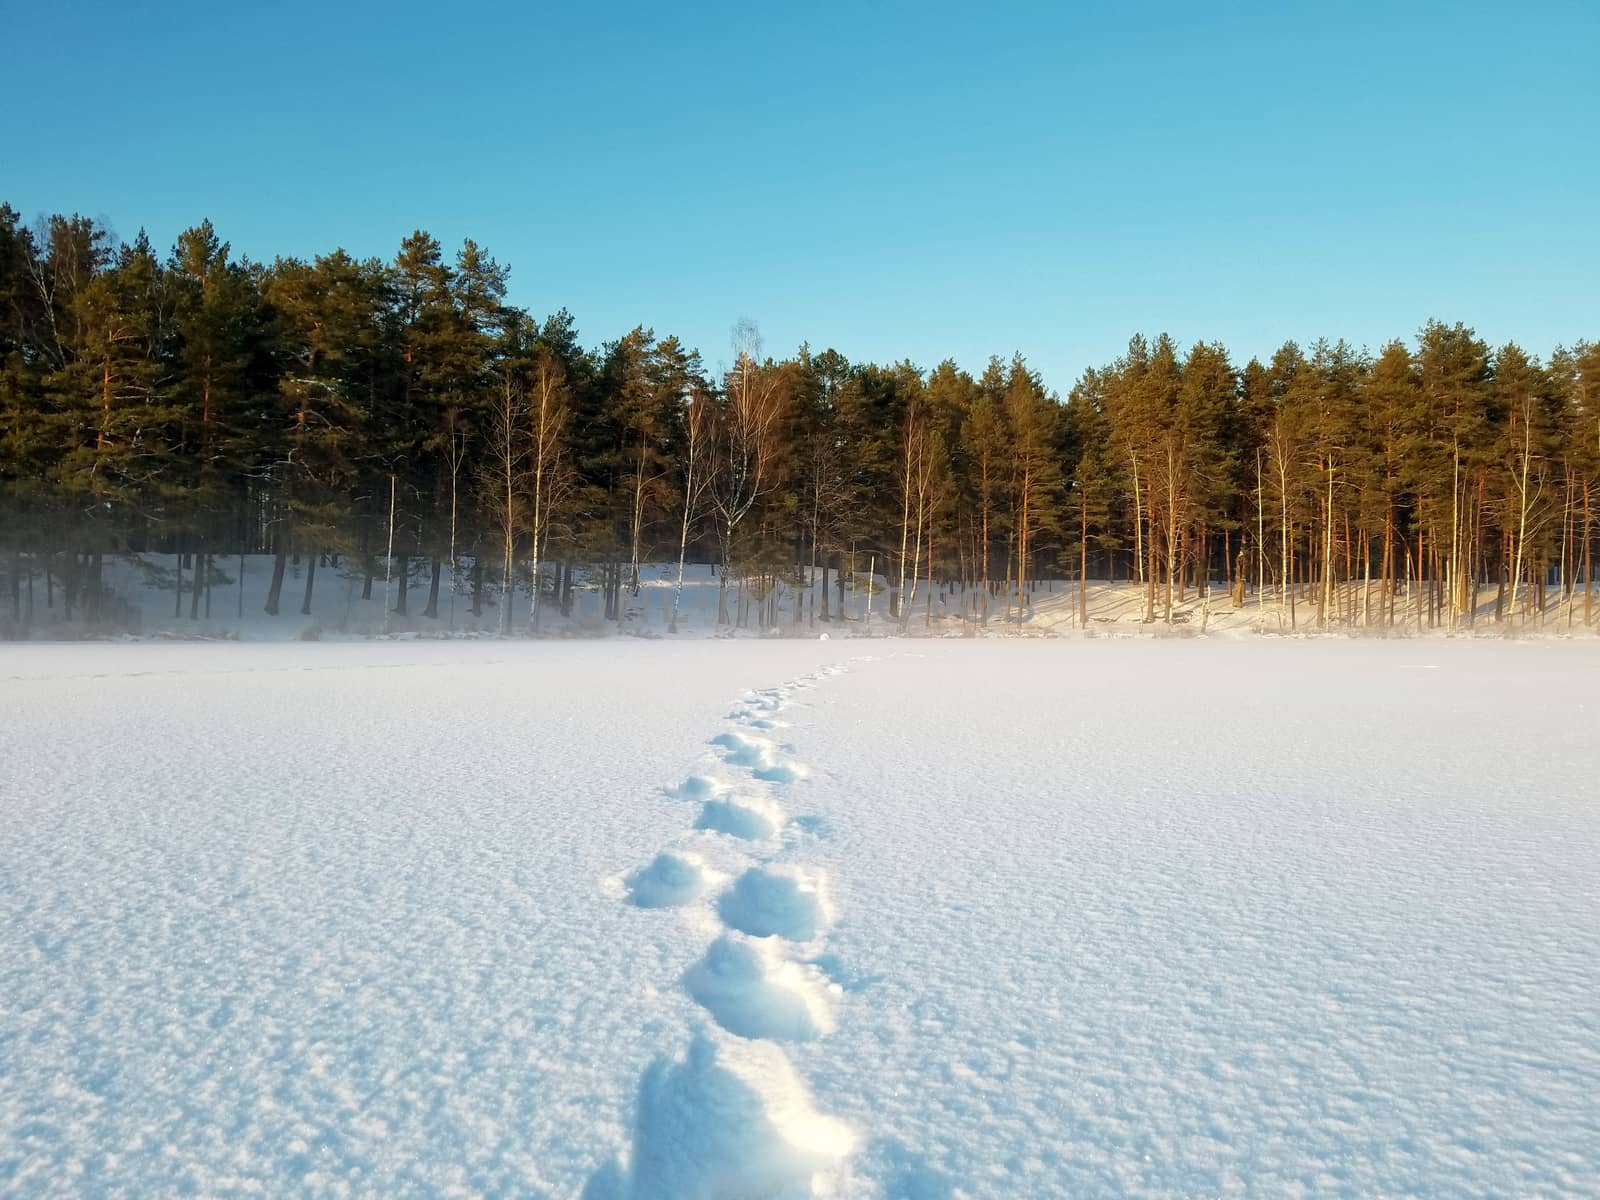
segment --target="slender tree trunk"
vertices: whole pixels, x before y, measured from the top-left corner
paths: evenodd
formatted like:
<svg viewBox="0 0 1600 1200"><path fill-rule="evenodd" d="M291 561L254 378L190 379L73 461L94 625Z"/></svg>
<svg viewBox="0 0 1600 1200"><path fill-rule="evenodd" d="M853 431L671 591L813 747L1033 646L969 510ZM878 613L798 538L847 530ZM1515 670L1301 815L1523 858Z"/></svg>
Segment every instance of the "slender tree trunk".
<svg viewBox="0 0 1600 1200"><path fill-rule="evenodd" d="M1032 470L1030 465L1025 465L1022 478L1021 498L1017 542L1017 568L1018 620L1023 620L1027 600L1029 580L1029 539L1032 516L1031 506L1032 498Z"/></svg>
<svg viewBox="0 0 1600 1200"><path fill-rule="evenodd" d="M199 619L199 608L202 588L209 590L208 571L209 557L204 551L195 553L193 564L194 571L191 587L191 597L189 619L194 621Z"/></svg>
<svg viewBox="0 0 1600 1200"><path fill-rule="evenodd" d="M1448 589L1447 623L1452 629L1456 625L1458 613L1459 580L1461 545L1460 526L1461 522L1460 449L1458 437L1452 437L1452 446L1451 543L1447 569Z"/></svg>
<svg viewBox="0 0 1600 1200"><path fill-rule="evenodd" d="M985 451L982 468L981 489L981 565L983 596L983 618L987 621L990 581L990 559L991 553L990 530L990 489L988 455Z"/></svg>
<svg viewBox="0 0 1600 1200"><path fill-rule="evenodd" d="M1281 451L1277 455L1280 480L1281 517L1281 562L1283 581L1280 597L1280 629L1282 622L1283 608L1286 600L1288 609L1291 630L1295 629L1295 609L1293 589L1294 564L1290 525L1288 512L1287 467Z"/></svg>
<svg viewBox="0 0 1600 1200"><path fill-rule="evenodd" d="M1425 627L1425 618L1428 599L1424 593L1424 568L1427 548L1430 543L1422 521L1422 507L1419 501L1417 537L1418 541L1416 568L1417 606L1417 620L1419 631Z"/></svg>
<svg viewBox="0 0 1600 1200"><path fill-rule="evenodd" d="M1222 530L1224 539L1224 551L1223 555L1225 582L1230 601L1236 609L1242 602L1242 579L1236 584L1236 566L1243 565L1235 563L1232 552L1231 532L1225 525ZM1208 564L1207 575L1211 573Z"/></svg>
<svg viewBox="0 0 1600 1200"><path fill-rule="evenodd" d="M1328 465L1328 481L1326 491L1324 541L1322 560L1322 586L1320 590L1318 605L1318 626L1324 627L1329 609L1333 606L1334 558L1333 551L1333 536L1334 522L1332 509L1334 487L1335 469L1331 461Z"/></svg>
<svg viewBox="0 0 1600 1200"><path fill-rule="evenodd" d="M638 443L631 502L629 586L636 597L640 589L640 567L643 513L645 490L646 448L645 439L641 436Z"/></svg>
<svg viewBox="0 0 1600 1200"><path fill-rule="evenodd" d="M1355 601L1355 576L1353 556L1354 542L1351 535L1350 515L1348 508L1344 513L1344 543L1345 577L1343 611L1343 620L1346 625L1353 625L1355 621L1356 606Z"/></svg>
<svg viewBox="0 0 1600 1200"><path fill-rule="evenodd" d="M1566 602L1570 616L1571 610L1571 573L1568 561L1573 523L1574 491L1569 466L1564 464L1563 474L1564 478L1562 531L1559 555L1558 604Z"/></svg>
<svg viewBox="0 0 1600 1200"><path fill-rule="evenodd" d="M461 463L461 451L457 449L457 433L452 429L451 436L451 486L449 548L449 563L451 571L451 586L449 604L449 628L454 631L455 606L460 570L460 565L457 550L458 507L459 476Z"/></svg>
<svg viewBox="0 0 1600 1200"><path fill-rule="evenodd" d="M393 546L396 500L396 477L391 473L391 499L388 523L388 537L386 553L386 571L384 605L384 634L389 633L390 617L388 600L393 568Z"/></svg>
<svg viewBox="0 0 1600 1200"><path fill-rule="evenodd" d="M314 581L318 558L316 552L307 555L307 569L302 606L300 611L302 615L311 615Z"/></svg>
<svg viewBox="0 0 1600 1200"><path fill-rule="evenodd" d="M1166 541L1165 622L1170 625L1173 619L1174 595L1174 578L1178 545L1178 494L1176 480L1178 465L1169 439L1167 455L1167 522Z"/></svg>
<svg viewBox="0 0 1600 1200"><path fill-rule="evenodd" d="M1361 536L1363 551L1363 580L1360 613L1360 622L1363 627L1370 627L1370 611L1372 580L1372 551L1370 534L1364 529Z"/></svg>
<svg viewBox="0 0 1600 1200"><path fill-rule="evenodd" d="M1396 596L1398 589L1395 573L1395 513L1392 496L1386 502L1385 526L1382 573L1380 585L1381 617L1385 625L1392 627L1394 620Z"/></svg>
<svg viewBox="0 0 1600 1200"><path fill-rule="evenodd" d="M1257 454L1258 479L1257 500L1258 534L1256 546L1257 570L1258 577L1257 606L1258 618L1266 601L1265 585L1266 579L1266 549L1264 529L1264 479L1262 457L1259 448Z"/></svg>
<svg viewBox="0 0 1600 1200"><path fill-rule="evenodd" d="M534 632L538 631L541 597L540 575L541 561L541 533L549 518L544 511L544 494L543 483L546 470L546 399L541 395L539 420L536 432L533 508L532 513L532 550L530 568L530 604L529 627ZM680 573L679 588L681 591L682 562L680 556ZM676 609L674 605L672 625L675 629ZM636 549L636 584L637 588L637 553Z"/></svg>
<svg viewBox="0 0 1600 1200"><path fill-rule="evenodd" d="M99 622L103 616L102 601L104 593L103 580L103 553L97 550L88 555L89 565L85 604L87 618L93 622Z"/></svg>
<svg viewBox="0 0 1600 1200"><path fill-rule="evenodd" d="M1013 583L1013 576L1015 565L1015 557L1014 553L1016 532L1013 528L1008 532L1006 550L1006 578L1004 584L1004 606L1003 619L1006 624L1010 624L1012 617L1012 607L1014 594Z"/></svg>
<svg viewBox="0 0 1600 1200"><path fill-rule="evenodd" d="M1511 533L1508 526L1501 529L1500 546L1496 565L1497 585L1495 608L1495 619L1497 624L1504 621L1507 610L1508 569L1511 558L1511 549L1510 545Z"/></svg>
<svg viewBox="0 0 1600 1200"><path fill-rule="evenodd" d="M1144 578L1146 597L1145 621L1152 624L1155 620L1156 592L1159 576L1157 535L1158 531L1155 508L1154 487L1147 489L1146 531L1145 542L1147 561L1145 565Z"/></svg>
<svg viewBox="0 0 1600 1200"><path fill-rule="evenodd" d="M438 603L442 573L442 561L436 554L431 561L431 575L427 602L422 615L427 618L438 619Z"/></svg>
<svg viewBox="0 0 1600 1200"><path fill-rule="evenodd" d="M1136 454L1130 451L1130 457L1132 464L1132 479L1134 491L1135 560L1139 584L1145 585L1145 564L1143 522L1143 509L1138 458ZM1154 613L1147 612L1147 621Z"/></svg>
<svg viewBox="0 0 1600 1200"><path fill-rule="evenodd" d="M1081 525L1080 548L1080 570L1078 608L1078 622L1080 629L1087 629L1087 540L1088 516L1086 491L1080 489L1080 517Z"/></svg>
<svg viewBox="0 0 1600 1200"><path fill-rule="evenodd" d="M1479 606L1480 589L1484 571L1485 550L1484 545L1484 524L1486 471L1480 467L1478 488L1473 519L1473 543L1471 573L1472 580L1468 602L1468 624L1474 627Z"/></svg>
<svg viewBox="0 0 1600 1200"><path fill-rule="evenodd" d="M915 506L915 529L913 547L913 560L910 578L912 589L911 595L908 599L902 591L900 606L900 616L902 627L906 626L910 618L910 611L914 605L920 572L924 515L924 504L920 487ZM902 574L902 590L904 587L904 574Z"/></svg>
<svg viewBox="0 0 1600 1200"><path fill-rule="evenodd" d="M1528 480L1531 452L1532 421L1523 421L1524 443L1516 484L1518 493L1518 517L1516 539L1516 555L1513 566L1511 600L1511 609L1516 610L1521 581L1529 516L1529 503Z"/></svg>
<svg viewBox="0 0 1600 1200"><path fill-rule="evenodd" d="M684 583L687 539L692 516L691 510L697 482L696 475L696 455L692 435L687 457L684 502L680 528L680 550L668 632L676 633Z"/></svg>
<svg viewBox="0 0 1600 1200"><path fill-rule="evenodd" d="M870 622L875 576L875 555L869 555L869 562L868 583L865 603L864 626L870 633Z"/></svg>
<svg viewBox="0 0 1600 1200"><path fill-rule="evenodd" d="M287 564L287 549L281 531L277 538L277 545L275 551L273 569L264 610L268 615L278 615L282 588Z"/></svg>
<svg viewBox="0 0 1600 1200"><path fill-rule="evenodd" d="M719 627L728 625L730 618L728 607L727 588L728 574L730 563L732 539L732 525L724 521L720 542L721 558L721 567L718 580L718 615L717 622Z"/></svg>
<svg viewBox="0 0 1600 1200"><path fill-rule="evenodd" d="M1583 502L1583 525L1584 531L1583 550L1584 610L1586 627L1592 624L1592 596L1594 589L1594 579L1591 556L1593 540L1591 506L1591 482L1586 478L1582 484Z"/></svg>

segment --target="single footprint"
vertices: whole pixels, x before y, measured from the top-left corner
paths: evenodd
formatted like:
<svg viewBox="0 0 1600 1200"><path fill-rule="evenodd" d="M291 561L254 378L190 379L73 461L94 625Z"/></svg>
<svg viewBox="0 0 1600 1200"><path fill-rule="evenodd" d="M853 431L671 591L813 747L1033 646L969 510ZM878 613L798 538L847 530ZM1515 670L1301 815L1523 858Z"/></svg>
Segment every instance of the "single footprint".
<svg viewBox="0 0 1600 1200"><path fill-rule="evenodd" d="M630 903L643 908L662 908L679 906L692 902L705 892L709 880L699 860L696 856L662 852L646 867L626 876L625 885Z"/></svg>
<svg viewBox="0 0 1600 1200"><path fill-rule="evenodd" d="M803 815L792 818L790 823L794 834L798 836L808 836L820 839L830 838L833 832L831 823L824 817L817 815Z"/></svg>
<svg viewBox="0 0 1600 1200"><path fill-rule="evenodd" d="M725 760L734 765L752 768L769 765L774 761L774 748L769 741L737 733L729 732L714 736L709 743L723 750Z"/></svg>
<svg viewBox="0 0 1600 1200"><path fill-rule="evenodd" d="M820 877L796 868L754 867L744 872L719 898L718 911L723 921L733 929L758 937L777 936L800 942L811 941L828 925L830 916Z"/></svg>
<svg viewBox="0 0 1600 1200"><path fill-rule="evenodd" d="M733 710L727 716L728 720L735 721L749 728L761 731L766 731L782 728L784 723L772 717L763 714L764 710L759 710L746 707Z"/></svg>
<svg viewBox="0 0 1600 1200"><path fill-rule="evenodd" d="M664 790L667 795L676 798L694 801L703 800L713 796L724 789L714 781L705 775L691 775L678 785L666 787Z"/></svg>
<svg viewBox="0 0 1600 1200"><path fill-rule="evenodd" d="M694 827L698 830L722 833L745 840L760 841L772 837L777 830L781 820L774 808L746 801L722 800L710 800L705 803Z"/></svg>
<svg viewBox="0 0 1600 1200"><path fill-rule="evenodd" d="M683 981L690 995L707 1010L722 1028L741 1037L791 1041L810 1040L832 1030L832 1016L824 993L828 985L818 969L781 959L773 945L739 939L733 935L724 935L712 943L702 960L687 970Z"/></svg>
<svg viewBox="0 0 1600 1200"><path fill-rule="evenodd" d="M753 768L752 775L757 779L767 782L782 784L791 784L804 777L807 773L805 768L799 764L791 763L787 764L775 764Z"/></svg>
<svg viewBox="0 0 1600 1200"><path fill-rule="evenodd" d="M705 1036L696 1036L683 1059L659 1058L643 1073L634 1110L631 1147L627 1163L615 1159L595 1172L582 1194L584 1200L661 1200L668 1197L788 1197L817 1195L821 1181L827 1194L838 1194L838 1181L829 1178L856 1147L856 1136L848 1125L817 1110L807 1088L779 1046L767 1041L729 1040L720 1044Z"/></svg>

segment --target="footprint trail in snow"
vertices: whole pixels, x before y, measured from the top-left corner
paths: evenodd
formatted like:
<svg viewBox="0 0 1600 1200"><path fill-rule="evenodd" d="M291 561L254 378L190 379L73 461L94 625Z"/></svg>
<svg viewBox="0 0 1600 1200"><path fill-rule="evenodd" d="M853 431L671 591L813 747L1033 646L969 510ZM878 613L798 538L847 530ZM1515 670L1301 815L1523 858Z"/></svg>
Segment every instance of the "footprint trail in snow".
<svg viewBox="0 0 1600 1200"><path fill-rule="evenodd" d="M583 1193L587 1200L628 1200L747 1196L804 1197L830 1193L857 1142L849 1126L816 1111L809 1090L790 1064L781 1045L823 1038L834 1028L834 1003L844 989L816 964L833 961L825 945L834 914L820 869L768 861L782 846L826 831L820 817L789 817L782 802L786 790L809 772L773 734L786 725L779 717L795 695L846 669L836 665L742 697L725 719L725 728L708 740L710 765L663 792L698 808L686 845L717 845L745 865L729 877L713 869L691 848L664 849L652 862L622 877L620 893L629 904L648 909L680 908L708 916L721 931L678 982L715 1025L693 1035L684 1056L654 1061L641 1079L628 1153L597 1171Z"/></svg>

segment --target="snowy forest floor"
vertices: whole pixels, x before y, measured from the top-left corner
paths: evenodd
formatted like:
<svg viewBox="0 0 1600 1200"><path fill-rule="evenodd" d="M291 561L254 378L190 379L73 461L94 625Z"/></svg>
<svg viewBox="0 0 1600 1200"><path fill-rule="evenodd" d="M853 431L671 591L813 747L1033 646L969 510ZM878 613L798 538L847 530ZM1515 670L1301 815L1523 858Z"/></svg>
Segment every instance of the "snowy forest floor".
<svg viewBox="0 0 1600 1200"><path fill-rule="evenodd" d="M863 557L842 592L830 571L826 598L820 569L800 588L783 581L741 604L737 579L726 590L727 623L718 623L721 582L710 564L688 564L679 594L676 563L642 563L639 589L624 588L620 613L608 615L597 583L580 569L565 617L551 600L548 571L537 633L544 638L761 636L776 637L1076 637L1311 636L1600 637L1600 595L1587 604L1581 583L1569 596L1549 586L1541 613L1525 590L1516 598L1515 615L1496 619L1497 588L1481 586L1472 618L1431 610L1424 586L1403 584L1386 624L1378 584L1339 587L1325 622L1319 624L1314 588L1302 589L1292 603L1268 584L1263 595L1250 591L1236 607L1223 580L1205 594L1190 587L1176 592L1169 622L1164 591L1158 593L1151 621L1146 591L1138 582L1090 580L1082 608L1076 581L1048 578L1032 583L1023 601L1007 604L1004 584L985 600L984 589L908 580L905 620L889 615L893 580L880 571L869 577ZM427 613L431 579L428 559L411 558L403 612L399 579L367 578L348 561L324 562L312 572L309 558L294 558L285 572L277 614L264 611L274 562L268 554L214 560L197 600L192 564L180 570L176 555L109 556L102 569L106 617L87 622L81 600L69 612L62 584L34 571L19 579L14 603L5 559L0 564L0 640L72 641L113 639L273 641L528 636L534 628L526 571L506 600L496 585L498 564L488 567L476 613L469 559L458 578L442 568L435 612Z"/></svg>
<svg viewBox="0 0 1600 1200"><path fill-rule="evenodd" d="M631 1197L1554 1196L1600 1196L1600 739L1595 738L1600 643L1267 641L589 642L366 642L335 645L20 645L0 650L0 1194Z"/></svg>

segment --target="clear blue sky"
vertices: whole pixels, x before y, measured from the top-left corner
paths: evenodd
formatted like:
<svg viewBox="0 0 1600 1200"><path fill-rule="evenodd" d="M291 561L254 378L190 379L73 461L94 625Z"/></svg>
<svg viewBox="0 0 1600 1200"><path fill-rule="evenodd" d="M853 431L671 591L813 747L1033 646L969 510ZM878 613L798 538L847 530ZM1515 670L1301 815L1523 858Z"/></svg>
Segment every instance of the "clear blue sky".
<svg viewBox="0 0 1600 1200"><path fill-rule="evenodd" d="M159 246L205 215L238 252L257 258L331 250L386 257L419 225L452 247L470 235L512 269L512 299L541 313L567 305L591 345L643 323L699 346L712 366L727 359L729 326L742 315L759 321L769 353L833 345L854 359L982 362L1020 349L1063 394L1084 366L1110 360L1136 330L1224 341L1240 363L1290 337L1341 336L1374 347L1436 315L1540 352L1600 330L1600 2L1406 3L715 4L131 3L0 0L8 47L1 76L0 194L26 216L71 209L106 219L125 238L144 225Z"/></svg>

